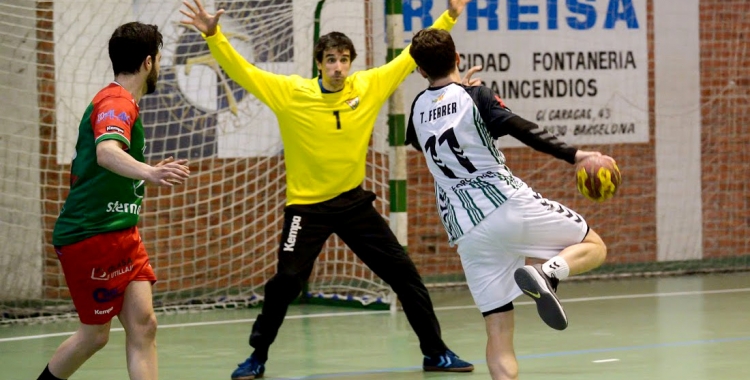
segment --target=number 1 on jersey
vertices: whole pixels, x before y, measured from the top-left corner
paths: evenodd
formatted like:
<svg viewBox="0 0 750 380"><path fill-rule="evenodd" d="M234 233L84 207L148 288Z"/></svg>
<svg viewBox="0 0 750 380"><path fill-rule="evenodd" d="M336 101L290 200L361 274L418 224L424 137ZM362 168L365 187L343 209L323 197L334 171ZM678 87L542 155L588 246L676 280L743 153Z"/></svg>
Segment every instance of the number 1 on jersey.
<svg viewBox="0 0 750 380"><path fill-rule="evenodd" d="M337 111L333 111L334 116L335 114L336 120L336 129L341 129L341 126L339 112L337 109Z"/></svg>

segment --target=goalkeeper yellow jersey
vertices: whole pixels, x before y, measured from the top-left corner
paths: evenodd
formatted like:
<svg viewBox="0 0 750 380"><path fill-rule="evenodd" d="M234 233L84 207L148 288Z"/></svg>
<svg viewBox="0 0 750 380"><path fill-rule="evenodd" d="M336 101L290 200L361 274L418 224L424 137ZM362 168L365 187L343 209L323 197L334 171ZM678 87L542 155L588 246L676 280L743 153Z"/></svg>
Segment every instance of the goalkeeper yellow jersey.
<svg viewBox="0 0 750 380"><path fill-rule="evenodd" d="M262 70L246 61L231 45L220 29L214 35L205 37L212 54L229 77L269 107L277 117L284 148L287 182L287 205L303 205L324 202L358 186L363 183L366 167L365 162L370 138L380 109L387 99L417 66L408 52L408 47L392 61L379 67L354 73L347 77L342 91L323 94L317 78L305 78L295 75L281 75ZM432 27L449 31L456 22L446 11L435 22Z"/></svg>

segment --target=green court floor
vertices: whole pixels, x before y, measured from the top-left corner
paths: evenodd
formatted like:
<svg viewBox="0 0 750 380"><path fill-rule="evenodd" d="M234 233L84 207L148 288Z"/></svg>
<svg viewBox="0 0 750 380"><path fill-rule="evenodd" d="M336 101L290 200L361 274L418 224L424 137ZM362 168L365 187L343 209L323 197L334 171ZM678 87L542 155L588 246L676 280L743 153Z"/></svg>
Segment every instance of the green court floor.
<svg viewBox="0 0 750 380"><path fill-rule="evenodd" d="M561 332L546 327L537 316L535 307L523 297L516 302L516 346L522 379L588 380L599 379L677 379L681 380L750 379L750 273L563 283L559 292L570 321L569 329ZM272 350L266 373L268 379L485 379L490 377L484 363L485 333L481 316L474 307L467 290L432 291L445 340L462 358L475 363L476 371L470 374L425 374L420 370L421 358L417 341L403 314L308 305L293 306ZM159 315L158 341L161 379L227 380L232 370L250 353L247 336L258 309ZM57 346L77 326L71 322L30 326L0 327L0 380L35 379ZM124 350L124 332L114 327L109 344L84 365L72 378L83 380L127 380Z"/></svg>

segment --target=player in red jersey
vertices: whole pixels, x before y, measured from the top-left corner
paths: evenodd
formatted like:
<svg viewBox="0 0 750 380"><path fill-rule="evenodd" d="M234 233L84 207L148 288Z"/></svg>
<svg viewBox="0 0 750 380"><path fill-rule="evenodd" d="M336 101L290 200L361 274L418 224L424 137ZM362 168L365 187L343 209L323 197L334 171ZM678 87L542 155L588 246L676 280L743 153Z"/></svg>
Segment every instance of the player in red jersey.
<svg viewBox="0 0 750 380"><path fill-rule="evenodd" d="M156 279L136 226L141 210L145 184L170 187L184 182L189 176L187 161L169 158L152 167L144 162L145 136L139 113L138 103L144 95L155 91L161 55L162 36L156 26L131 21L118 27L109 40L109 53L113 66L115 80L97 94L86 110L79 126L75 155L71 167L70 193L56 222L53 234L53 242L81 323L77 331L59 346L38 380L55 380L68 378L90 357L107 344L112 317L117 316L125 330L128 373L131 380L154 380L158 378L155 336L157 325L152 303L152 285Z"/></svg>

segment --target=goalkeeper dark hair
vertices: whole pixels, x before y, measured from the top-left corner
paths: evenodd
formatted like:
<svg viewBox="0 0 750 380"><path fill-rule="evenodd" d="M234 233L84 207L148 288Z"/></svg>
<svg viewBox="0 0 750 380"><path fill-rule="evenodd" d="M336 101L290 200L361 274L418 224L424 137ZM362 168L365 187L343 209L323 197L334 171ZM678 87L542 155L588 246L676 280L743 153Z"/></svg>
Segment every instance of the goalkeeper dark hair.
<svg viewBox="0 0 750 380"><path fill-rule="evenodd" d="M329 49L336 49L339 51L349 50L351 61L354 61L357 55L355 48L350 38L340 32L331 32L322 36L321 36L314 46L314 57L317 63L322 63L324 52Z"/></svg>
<svg viewBox="0 0 750 380"><path fill-rule="evenodd" d="M109 56L113 66L114 75L125 74L134 74L138 72L145 59L150 55L155 62L157 55L163 44L163 38L156 25L145 24L140 22L131 22L122 25L117 28L110 38L108 48Z"/></svg>
<svg viewBox="0 0 750 380"><path fill-rule="evenodd" d="M454 42L451 36L447 31L431 28L421 30L414 35L409 50L410 54L417 64L425 73L429 78L434 79L445 77L449 75L455 68L456 64L456 51Z"/></svg>

